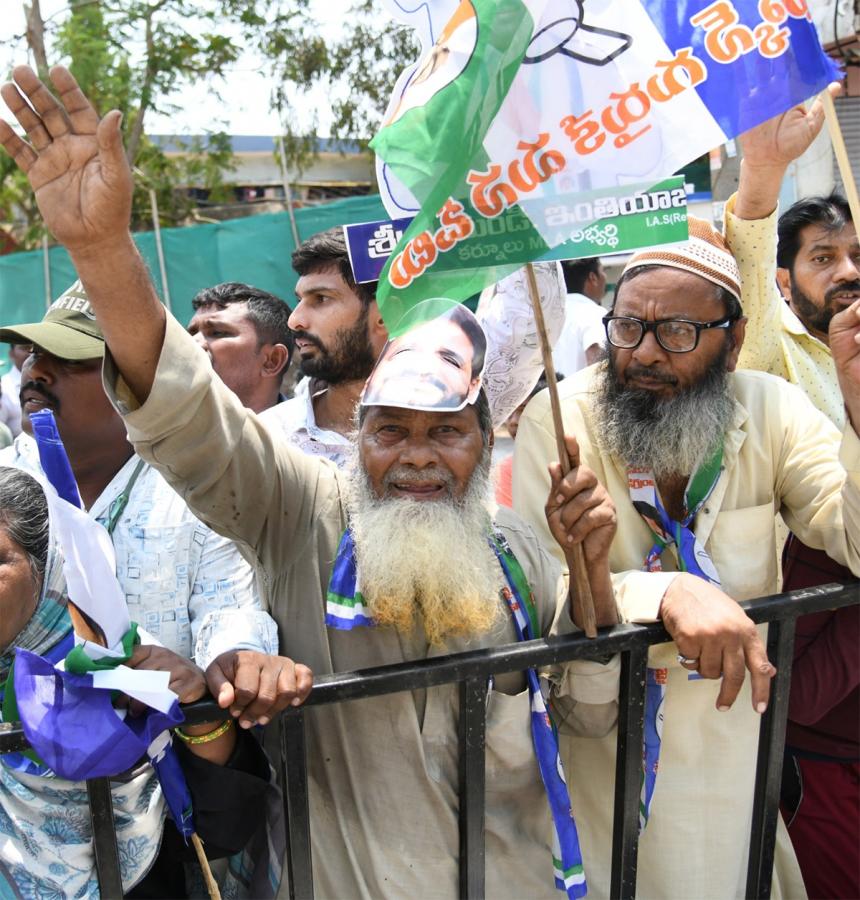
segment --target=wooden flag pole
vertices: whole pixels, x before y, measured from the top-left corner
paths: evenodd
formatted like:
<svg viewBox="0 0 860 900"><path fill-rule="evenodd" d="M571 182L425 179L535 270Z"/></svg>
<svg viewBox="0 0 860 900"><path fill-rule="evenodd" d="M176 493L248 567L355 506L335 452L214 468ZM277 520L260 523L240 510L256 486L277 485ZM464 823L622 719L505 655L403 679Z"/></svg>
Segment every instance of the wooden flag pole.
<svg viewBox="0 0 860 900"><path fill-rule="evenodd" d="M203 873L205 883L209 894L210 900L221 900L221 894L217 883L214 878L200 838L195 832L191 836L191 840Z"/></svg>
<svg viewBox="0 0 860 900"><path fill-rule="evenodd" d="M572 467L564 441L564 431L556 375L542 309L536 275L532 264L528 263L526 267L531 301L540 340L546 379L549 392L558 455L563 475L569 474ZM571 548L569 555L571 562L570 579L582 611L584 630L588 637L593 638L597 636L596 616L583 548L580 543Z"/></svg>
<svg viewBox="0 0 860 900"><path fill-rule="evenodd" d="M821 100L824 108L827 125L853 221L856 227L860 227L860 200L857 189L840 125L837 116L834 102L829 90L825 89L820 95Z"/></svg>

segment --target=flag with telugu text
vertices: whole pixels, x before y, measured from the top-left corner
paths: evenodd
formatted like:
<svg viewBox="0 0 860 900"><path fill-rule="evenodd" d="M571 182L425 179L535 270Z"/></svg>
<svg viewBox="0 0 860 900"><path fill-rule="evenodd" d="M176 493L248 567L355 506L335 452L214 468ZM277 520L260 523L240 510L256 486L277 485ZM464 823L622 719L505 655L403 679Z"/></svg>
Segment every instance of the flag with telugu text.
<svg viewBox="0 0 860 900"><path fill-rule="evenodd" d="M430 0L420 5L384 0L397 19L417 27L426 51L398 80L382 128L373 140L381 196L393 220L414 216L382 272L377 297L385 322L396 334L403 315L418 302L437 295L462 300L516 268L465 259L460 266L449 265L465 241L493 225L516 245L517 260L549 258L554 247L589 233L592 238L642 212L656 230L686 204L660 185L683 165L750 128L815 95L840 74L822 49L805 0L461 0Z"/></svg>

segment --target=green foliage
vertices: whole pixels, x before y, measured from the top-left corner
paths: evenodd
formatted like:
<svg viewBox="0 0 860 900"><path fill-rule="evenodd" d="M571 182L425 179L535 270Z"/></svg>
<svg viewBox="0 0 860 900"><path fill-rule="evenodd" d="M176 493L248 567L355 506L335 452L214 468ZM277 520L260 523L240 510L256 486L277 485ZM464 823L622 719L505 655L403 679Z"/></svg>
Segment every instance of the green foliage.
<svg viewBox="0 0 860 900"><path fill-rule="evenodd" d="M133 211L133 228L152 228L149 190L155 190L162 225L186 222L196 203L183 187L191 184L208 190L211 202L229 198L224 177L235 167L226 134L208 134L204 145L188 143L185 156L168 155L147 136L146 123L154 114L169 115L176 112L175 97L184 86L205 81L216 96L217 77L225 76L244 50L256 51L273 77L272 103L285 126L284 145L290 171L303 171L316 152L319 117L311 109L310 95L325 91L332 115L331 137L357 141L364 147L378 128L395 81L405 65L417 57L418 47L411 31L391 22L373 0L358 0L348 11L342 28L312 20L310 0L71 0L68 8L44 24L42 55L48 65L63 62L70 68L101 114L114 107L123 111L127 153L137 175ZM37 246L45 233L27 182L5 155L0 155L0 222L14 222L13 235L24 249ZM38 0L27 0L41 21ZM23 53L25 39L40 40L31 33L21 38ZM29 48L39 60L39 48Z"/></svg>
<svg viewBox="0 0 860 900"><path fill-rule="evenodd" d="M206 143L186 141L186 156L169 156L146 136L146 120L154 114L170 114L178 110L172 99L185 85L225 75L244 49L243 30L264 26L271 0L223 0L203 3L192 0L88 0L74 4L54 21L44 21L44 47L40 48L49 64L66 63L100 113L116 107L123 112L127 154L137 174L133 211L133 228L152 228L150 189L155 191L162 225L182 224L196 204L183 187L190 184L208 190L211 200L225 199L224 176L235 167L228 136L220 132L207 136ZM32 248L40 242L45 231L26 180L6 156L0 156L0 218L13 224L12 233L22 248ZM30 47L37 59L39 50Z"/></svg>
<svg viewBox="0 0 860 900"><path fill-rule="evenodd" d="M331 138L355 141L365 147L378 128L397 78L405 66L417 58L419 47L412 31L389 20L374 0L361 0L352 6L345 17L344 29L321 26L309 17L306 0L292 0L289 13L281 13L278 27L270 30L260 44L261 54L273 62L276 86L273 92L273 105L280 113L285 129L285 150L291 169L305 168L315 148L318 119L315 115L304 130L294 127L296 109L301 104L306 112L308 96L313 89L325 89L332 114Z"/></svg>

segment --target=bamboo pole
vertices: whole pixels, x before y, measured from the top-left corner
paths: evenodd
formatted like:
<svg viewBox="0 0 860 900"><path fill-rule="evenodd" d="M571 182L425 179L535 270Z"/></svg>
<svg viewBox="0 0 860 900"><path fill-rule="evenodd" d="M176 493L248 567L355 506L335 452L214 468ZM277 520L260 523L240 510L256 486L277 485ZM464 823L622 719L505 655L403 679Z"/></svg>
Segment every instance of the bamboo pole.
<svg viewBox="0 0 860 900"><path fill-rule="evenodd" d="M171 301L161 234L158 208L157 201L157 197L154 189L150 188L149 193L153 226L162 286L162 290L165 306L169 312L172 312Z"/></svg>
<svg viewBox="0 0 860 900"><path fill-rule="evenodd" d="M45 306L46 310L50 308L53 302L50 267L49 244L47 231L42 237L43 271L45 294Z"/></svg>
<svg viewBox="0 0 860 900"><path fill-rule="evenodd" d="M820 95L824 109L827 125L850 210L855 227L860 227L860 200L840 125L838 119L833 98L827 88Z"/></svg>
<svg viewBox="0 0 860 900"><path fill-rule="evenodd" d="M530 262L526 267L530 296L540 341L544 367L550 398L558 455L563 476L567 474L573 469L565 445L563 423L559 398L557 380L540 299L537 281L533 266ZM582 544L577 544L571 548L568 555L571 562L570 580L582 610L584 630L589 638L597 637L596 616Z"/></svg>
<svg viewBox="0 0 860 900"><path fill-rule="evenodd" d="M283 135L278 135L278 156L284 193L284 198L287 208L292 235L295 247L298 248L300 243L299 234L293 204L291 187L289 181Z"/></svg>
<svg viewBox="0 0 860 900"><path fill-rule="evenodd" d="M213 876L211 868L205 854L203 847L202 842L197 834L193 833L191 837L192 844L194 848L203 873L210 900L221 900L221 895L218 885Z"/></svg>

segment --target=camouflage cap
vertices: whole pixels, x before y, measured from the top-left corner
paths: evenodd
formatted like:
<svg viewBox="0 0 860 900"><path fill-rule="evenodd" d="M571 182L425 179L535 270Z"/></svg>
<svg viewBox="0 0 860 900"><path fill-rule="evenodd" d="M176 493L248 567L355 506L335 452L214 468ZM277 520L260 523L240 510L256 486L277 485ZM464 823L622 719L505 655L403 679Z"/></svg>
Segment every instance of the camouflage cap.
<svg viewBox="0 0 860 900"><path fill-rule="evenodd" d="M78 360L101 358L104 354L104 338L81 282L77 281L53 303L41 322L8 326L0 329L0 342L34 344L51 354L63 359Z"/></svg>

